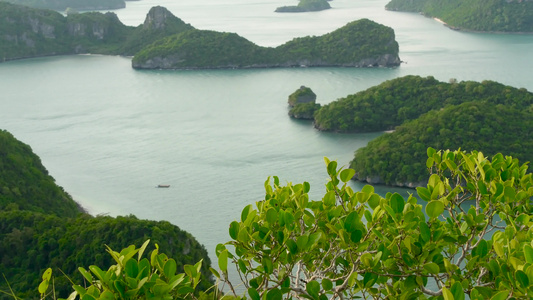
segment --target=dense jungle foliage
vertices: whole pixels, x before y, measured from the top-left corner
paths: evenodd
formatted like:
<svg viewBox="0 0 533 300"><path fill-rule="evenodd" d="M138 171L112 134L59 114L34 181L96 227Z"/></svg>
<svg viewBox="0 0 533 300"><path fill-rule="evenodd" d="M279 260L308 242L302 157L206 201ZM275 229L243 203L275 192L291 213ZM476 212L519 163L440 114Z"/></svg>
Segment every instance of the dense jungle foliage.
<svg viewBox="0 0 533 300"><path fill-rule="evenodd" d="M300 0L297 6L287 6L279 7L274 11L277 12L302 12L315 11L319 11L331 8L331 7L327 0Z"/></svg>
<svg viewBox="0 0 533 300"><path fill-rule="evenodd" d="M125 8L125 0L0 0L2 1L9 2L14 4L27 6L36 8L57 10L58 11L63 11L69 8L80 10L97 10Z"/></svg>
<svg viewBox="0 0 533 300"><path fill-rule="evenodd" d="M394 132L385 134L373 140L367 146L357 150L350 167L357 171L356 178L363 180L371 176L372 181L392 185L402 185L406 183L413 183L418 184L428 179L428 173L425 161L427 147L433 147L440 149L455 149L460 148L467 151L478 149L489 156L498 153L507 153L522 161L533 161L533 111L520 105L498 104L490 100L468 102L458 105L451 105L438 110L433 110L421 116L417 119L398 126Z"/></svg>
<svg viewBox="0 0 533 300"><path fill-rule="evenodd" d="M322 106L315 115L315 126L321 130L344 132L365 132L391 130L408 120L412 120L431 110L436 110L449 105L455 105L469 101L482 100L486 101L490 104L502 104L523 109L530 109L533 104L533 94L524 89L519 89L491 81L476 82L468 81L447 83L441 82L430 76L425 78L418 76L411 75L387 81L381 84Z"/></svg>
<svg viewBox="0 0 533 300"><path fill-rule="evenodd" d="M133 55L145 46L150 44L157 40L186 30L193 29L191 25L185 23L162 7L155 7L150 10L144 24L134 27L124 25L114 13L98 13L94 12L82 13L71 13L66 16L51 10L37 9L0 1L0 61L39 56L86 53L121 55ZM162 19L157 22L153 20L158 18Z"/></svg>
<svg viewBox="0 0 533 300"><path fill-rule="evenodd" d="M28 145L21 143L6 131L0 131L0 273L7 277L0 280L0 291L8 292L10 287L20 299L38 299L37 287L44 269L51 266L56 273L64 272L67 276L80 282L82 278L77 269L78 266L88 266L94 264L110 264L111 258L105 254L104 244L118 249L131 244L141 244L149 238L176 261L178 270L182 271L185 264L194 264L203 258L200 289L204 289L211 285L209 272L210 262L207 251L189 234L168 222L140 220L132 216L115 218L103 216L93 217L83 212L67 193L57 185ZM65 276L57 276L54 286L61 297L70 295L71 285ZM0 299L13 299L13 297L0 292Z"/></svg>
<svg viewBox="0 0 533 300"><path fill-rule="evenodd" d="M169 61L168 65L158 67L173 68L235 68L264 67L319 66L364 66L381 64L380 58L389 55L394 58L394 64L399 64L397 57L399 49L392 29L376 23L367 19L362 19L348 24L330 33L317 37L309 37L297 38L275 48L261 47L233 33L228 33L199 30L185 32L159 41L145 48L135 55L133 62L133 67L141 67L150 60L156 60ZM368 65L364 60L369 60Z"/></svg>
<svg viewBox="0 0 533 300"><path fill-rule="evenodd" d="M38 156L33 153L31 147L17 140L8 132L0 129L0 211L12 208L35 211L58 216L71 217L75 217L82 211L76 202L60 187L55 184L55 180L51 177Z"/></svg>
<svg viewBox="0 0 533 300"><path fill-rule="evenodd" d="M385 6L389 10L419 12L432 17L436 17L447 23L451 28L478 31L501 32L533 32L533 1L523 0L470 0L466 1L462 0L393 0Z"/></svg>

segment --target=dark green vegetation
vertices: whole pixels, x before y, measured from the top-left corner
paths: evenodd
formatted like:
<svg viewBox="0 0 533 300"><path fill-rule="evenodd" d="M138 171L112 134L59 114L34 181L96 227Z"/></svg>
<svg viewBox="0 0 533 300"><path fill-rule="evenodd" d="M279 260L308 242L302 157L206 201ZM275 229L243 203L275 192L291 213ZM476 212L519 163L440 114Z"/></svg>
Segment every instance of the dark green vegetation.
<svg viewBox="0 0 533 300"><path fill-rule="evenodd" d="M407 76L384 82L379 85L335 101L323 106L314 113L315 125L318 129L341 132L365 132L394 130L394 132L383 135L357 151L351 165L356 171L355 179L369 182L412 187L421 184L427 177L427 169L423 162L423 158L428 147L440 149L454 149L459 148L470 151L476 149L491 155L501 152L509 154L524 161L533 161L533 137L529 129L533 124L533 94L522 88L518 89L491 81L475 82L471 81L457 82L451 79L449 83L441 82L432 77Z"/></svg>
<svg viewBox="0 0 533 300"><path fill-rule="evenodd" d="M407 76L391 80L371 88L335 101L323 106L315 115L315 126L321 130L344 132L366 132L390 130L408 120L412 120L431 110L436 110L449 105L455 105L466 102L478 100L484 100L491 104L502 104L519 108L529 108L533 103L533 94L524 89L518 89L491 81L476 82L470 81L465 81L458 83L449 83L441 82L432 77L423 78L419 76Z"/></svg>
<svg viewBox="0 0 533 300"><path fill-rule="evenodd" d="M201 30L187 31L159 41L145 48L134 56L132 63L134 68L160 68L183 69L208 68L246 68L269 67L320 66L366 67L383 66L396 66L400 64L398 53L399 49L392 29L366 19L362 19L348 24L330 33L320 36L297 38L275 48L260 47L236 34Z"/></svg>
<svg viewBox="0 0 533 300"><path fill-rule="evenodd" d="M447 23L447 25L454 29L462 29L474 31L505 32L533 32L533 1L510 0L506 1L502 0L447 0L443 1L439 0L393 0L385 6L389 10L393 10L413 12L419 12L432 17L436 17Z"/></svg>
<svg viewBox="0 0 533 300"><path fill-rule="evenodd" d="M80 10L95 10L114 9L125 8L125 0L0 0L2 1L9 2L15 4L27 6L36 8L49 9L63 11L69 8Z"/></svg>
<svg viewBox="0 0 533 300"><path fill-rule="evenodd" d="M40 56L87 53L135 56L131 64L136 68L166 68L170 69L185 68L245 68L268 67L319 66L333 66L356 67L396 66L400 64L398 45L392 29L365 19L353 22L331 33L318 37L308 37L298 38L276 48L261 47L233 33L198 30L173 15L163 7L153 7L148 14L144 23L137 27L124 26L113 13L72 13L66 17L56 12L0 2L0 61Z"/></svg>
<svg viewBox="0 0 533 300"><path fill-rule="evenodd" d="M0 131L0 273L4 275L17 296L23 299L36 299L38 294L36 288L39 284L43 270L51 266L58 275L61 270L76 282L82 282L82 278L76 268L80 266L87 267L94 264L101 265L111 264L111 257L105 254L104 244L117 249L132 244L140 245L149 237L152 241L152 247L156 242L162 251L176 260L178 270L182 271L185 264L193 264L203 259L200 288L204 289L211 285L209 271L210 261L204 248L189 234L168 222L160 222L137 219L133 216L115 218L103 216L94 217L82 212L78 206L62 188L56 185L30 147L18 141L6 131ZM55 287L60 297L67 297L71 290L71 283L63 276L56 276ZM3 277L0 281L0 291L10 291ZM0 299L13 299L13 298L0 292Z"/></svg>
<svg viewBox="0 0 533 300"><path fill-rule="evenodd" d="M308 119L312 120L315 112L320 108L320 104L316 104L316 95L309 87L301 86L300 88L290 95L288 99L288 103L290 108L289 112L289 116L299 119Z"/></svg>
<svg viewBox="0 0 533 300"><path fill-rule="evenodd" d="M42 164L40 158L34 154L29 146L15 139L11 134L1 129L0 131L0 211L12 209L29 210L57 216L74 217L83 212L76 202L60 187L56 185L54 180Z"/></svg>
<svg viewBox="0 0 533 300"><path fill-rule="evenodd" d="M59 13L50 10L36 9L4 2L0 2L0 61L40 56L85 53L91 53L121 55L132 55L145 46L163 37L194 28L190 25L185 23L162 7L155 7L150 10L144 23L138 27L124 26L114 13L103 14L94 12L81 14L73 13L65 17Z"/></svg>
<svg viewBox="0 0 533 300"><path fill-rule="evenodd" d="M0 2L0 61L40 56L85 53L91 53L134 56L132 63L134 68L196 69L209 68L251 68L274 67L314 66L372 67L383 66L399 66L398 46L392 29L365 19L353 22L331 33L318 37L308 37L298 38L276 48L267 48L258 46L234 33L198 30L173 15L163 7L153 7L148 14L144 23L137 27L124 26L113 12L104 14L98 13L70 14L66 17L54 11L37 9Z"/></svg>
<svg viewBox="0 0 533 300"><path fill-rule="evenodd" d="M356 178L376 183L382 183L390 185L408 185L412 183L419 185L427 179L428 173L425 161L427 147L435 147L439 149L455 149L459 148L469 151L476 149L480 149L488 155L493 155L503 152L511 154L522 161L533 161L533 112L520 106L516 106L492 103L488 100L467 102L459 105L448 106L440 110L433 110L414 120L397 127L393 133L385 134L373 140L365 147L358 150L350 166L357 171Z"/></svg>
<svg viewBox="0 0 533 300"><path fill-rule="evenodd" d="M300 0L297 6L287 6L279 7L274 11L277 12L300 12L319 11L331 8L327 0Z"/></svg>

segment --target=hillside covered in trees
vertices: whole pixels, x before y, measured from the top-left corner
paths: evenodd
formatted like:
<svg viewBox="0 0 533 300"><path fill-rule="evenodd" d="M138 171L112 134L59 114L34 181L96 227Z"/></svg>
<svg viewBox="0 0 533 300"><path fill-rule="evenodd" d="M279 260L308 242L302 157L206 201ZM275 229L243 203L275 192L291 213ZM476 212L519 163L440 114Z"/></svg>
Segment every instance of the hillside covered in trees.
<svg viewBox="0 0 533 300"><path fill-rule="evenodd" d="M275 11L275 12L286 13L304 12L315 11L319 11L323 10L330 9L331 7L327 0L300 0L297 6L286 6L278 7Z"/></svg>
<svg viewBox="0 0 533 300"><path fill-rule="evenodd" d="M421 184L427 179L427 170L424 160L427 148L477 150L490 155L498 153L507 153L523 161L533 161L533 138L530 128L533 124L533 94L523 88L518 89L492 81L475 82L471 81L456 82L453 78L449 83L439 81L432 77L407 76L391 80L352 95L339 99L321 107L317 104L313 106L315 127L321 130L340 132L362 132L391 131L370 142L366 147L358 149L350 166L356 171L354 179L371 183L414 187ZM292 109L298 112L312 110L304 104L297 104Z"/></svg>
<svg viewBox="0 0 533 300"><path fill-rule="evenodd" d="M367 132L391 130L408 120L412 120L431 110L437 110L449 105L455 105L476 100L484 100L492 104L501 104L521 108L529 108L533 103L533 94L524 89L518 89L492 81L475 82L471 81L453 82L449 83L441 82L430 76L425 78L418 76L411 75L386 81L378 85L352 95L339 99L321 107L315 114L315 127L320 130L342 132Z"/></svg>
<svg viewBox="0 0 533 300"><path fill-rule="evenodd" d="M225 33L203 30L187 31L159 41L145 48L134 56L132 63L134 68L192 69L199 68L252 68L310 66L374 67L379 66L396 66L400 64L398 44L395 40L394 31L390 28L366 19L362 19L350 23L330 33L320 36L296 38L276 48L260 47L234 33Z"/></svg>
<svg viewBox="0 0 533 300"><path fill-rule="evenodd" d="M331 33L318 37L301 37L275 48L260 47L236 34L196 29L175 16L163 7L153 7L148 13L144 23L136 27L126 26L112 13L90 13L62 15L50 10L36 9L0 1L0 61L41 56L87 53L134 56L132 63L134 68L244 68L267 67L318 66L334 66L357 67L397 66L401 63L398 55L399 49L392 29L365 19L353 22Z"/></svg>
<svg viewBox="0 0 533 300"><path fill-rule="evenodd" d="M418 12L431 17L436 17L442 20L450 27L454 29L461 29L475 31L500 32L533 32L533 1L527 0L522 1L518 0L448 0L444 1L436 0L392 0L386 5L386 9L398 11Z"/></svg>
<svg viewBox="0 0 533 300"><path fill-rule="evenodd" d="M478 148L484 153L491 156L500 153L507 153L524 162L533 161L533 135L531 131L533 127L533 111L520 106L514 106L502 104L496 104L486 100L477 100L455 105L451 105L438 110L433 110L396 128L394 132L384 134L369 142L367 146L357 150L354 158L350 165L356 171L355 178L359 180L371 183L414 187L425 184L428 177L426 161L426 149L431 146L440 149L462 149L468 152Z"/></svg>
<svg viewBox="0 0 533 300"><path fill-rule="evenodd" d="M1 0L15 4L27 6L36 8L49 9L60 11L64 11L68 8L79 10L94 10L115 9L124 8L126 5L125 0Z"/></svg>
<svg viewBox="0 0 533 300"><path fill-rule="evenodd" d="M111 257L105 254L105 244L118 250L130 244L140 245L150 237L152 250L156 243L161 250L176 260L178 269L182 271L185 264L194 264L203 259L200 288L204 289L212 284L209 271L210 262L206 249L190 235L169 222L140 220L133 216L122 217L92 216L83 212L67 193L57 185L42 164L38 156L34 154L29 146L17 140L8 131L0 131L0 273L6 276L0 280L0 291L9 292L11 288L19 299L36 299L38 295L36 288L41 280L41 275L46 268L52 267L56 274L55 287L59 297L68 297L72 288L71 283L66 276L78 282L82 282L82 278L76 267L87 267L91 265L107 265L111 263ZM13 299L12 295L0 294L0 299ZM62 270L66 275L60 276Z"/></svg>

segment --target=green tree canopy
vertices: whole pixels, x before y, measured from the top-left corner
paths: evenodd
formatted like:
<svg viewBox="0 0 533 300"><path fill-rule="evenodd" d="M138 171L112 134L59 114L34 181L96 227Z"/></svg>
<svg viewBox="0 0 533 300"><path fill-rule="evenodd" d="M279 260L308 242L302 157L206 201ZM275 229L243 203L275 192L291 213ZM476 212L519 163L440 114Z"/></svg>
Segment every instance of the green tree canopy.
<svg viewBox="0 0 533 300"><path fill-rule="evenodd" d="M329 179L323 199L311 200L308 194L310 187L309 183L280 185L278 178L265 181L266 195L264 199L244 208L238 220L232 222L229 227L230 241L217 246L216 252L221 273L217 273L220 281L233 287L228 275L230 263L235 266L249 297L254 300L267 299L302 298L319 300L353 298L376 299L466 299L528 299L533 291L533 229L531 199L533 195L533 177L527 170L527 164L521 164L517 159L497 153L490 160L480 152L450 151L437 151L429 147L427 161L432 173L426 186L416 190L422 204L413 196L404 197L396 193L388 193L383 197L375 193L373 187L367 185L359 192L354 192L347 184L355 172L351 169L338 169L335 161L326 160Z"/></svg>

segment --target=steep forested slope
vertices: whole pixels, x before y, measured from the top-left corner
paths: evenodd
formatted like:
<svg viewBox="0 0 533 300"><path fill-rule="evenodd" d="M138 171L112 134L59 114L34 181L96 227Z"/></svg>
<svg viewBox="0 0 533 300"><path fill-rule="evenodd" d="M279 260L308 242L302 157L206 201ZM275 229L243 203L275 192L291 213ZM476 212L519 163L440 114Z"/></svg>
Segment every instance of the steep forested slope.
<svg viewBox="0 0 533 300"><path fill-rule="evenodd" d="M400 64L398 44L395 40L394 31L390 28L366 19L362 19L348 24L332 32L322 36L304 37L295 39L275 48L260 47L234 33L226 33L210 31L201 31L185 32L159 41L145 48L135 55L132 62L135 68L235 68L274 67L317 66L369 67L382 66L396 66Z"/></svg>
<svg viewBox="0 0 533 300"><path fill-rule="evenodd" d="M500 153L505 153L513 156L524 162L533 161L533 110L501 104L485 101L472 101L457 105L448 106L439 110L433 110L412 121L406 123L396 128L394 132L385 134L373 140L365 147L358 149L350 167L356 170L356 178L360 180L391 185L416 185L428 179L428 172L425 162L427 158L426 150L429 146L438 149L460 149L468 151L476 149L490 156Z"/></svg>
<svg viewBox="0 0 533 300"><path fill-rule="evenodd" d="M10 207L25 210L30 210L58 216L73 217L82 212L76 202L60 187L55 184L55 180L51 177L38 156L34 154L29 146L17 140L8 131L0 130L0 210L4 210Z"/></svg>
<svg viewBox="0 0 533 300"><path fill-rule="evenodd" d="M517 107L526 108L533 104L533 94L524 89L515 88L491 81L476 82L468 81L447 83L441 82L430 76L425 78L411 75L390 80L361 92L342 98L321 107L315 114L315 126L320 130L344 132L364 132L390 130L408 120L416 119L422 114L435 109L439 109L448 105L453 105L476 100L483 100L495 104L503 104Z"/></svg>
<svg viewBox="0 0 533 300"><path fill-rule="evenodd" d="M477 31L506 32L533 32L533 1L525 0L459 0L393 0L385 6L387 9L392 10L416 12L420 12L426 15L439 18L453 28Z"/></svg>
<svg viewBox="0 0 533 300"><path fill-rule="evenodd" d="M60 187L56 185L53 178L48 173L38 156L34 154L29 146L17 140L8 131L0 131L0 273L6 276L6 280L0 280L0 291L9 291L8 283L19 299L38 299L37 289L42 272L47 268L52 267L57 277L55 283L56 290L61 297L67 297L72 289L71 284L61 271L76 282L81 283L82 279L76 267L88 267L94 264L102 266L111 265L110 256L105 254L105 244L114 249L121 249L133 244L140 246L147 238L152 240L152 249L157 242L162 251L177 261L179 271L186 264L194 264L203 258L202 281L201 288L205 289L210 283L209 267L210 263L206 249L190 235L168 222L140 220L132 216L115 218L103 216L93 217L83 212L68 194ZM12 296L0 293L0 299L13 299Z"/></svg>
<svg viewBox="0 0 533 300"><path fill-rule="evenodd" d="M125 0L1 0L15 4L29 6L29 7L49 9L63 11L69 8L80 10L97 10L125 8Z"/></svg>

